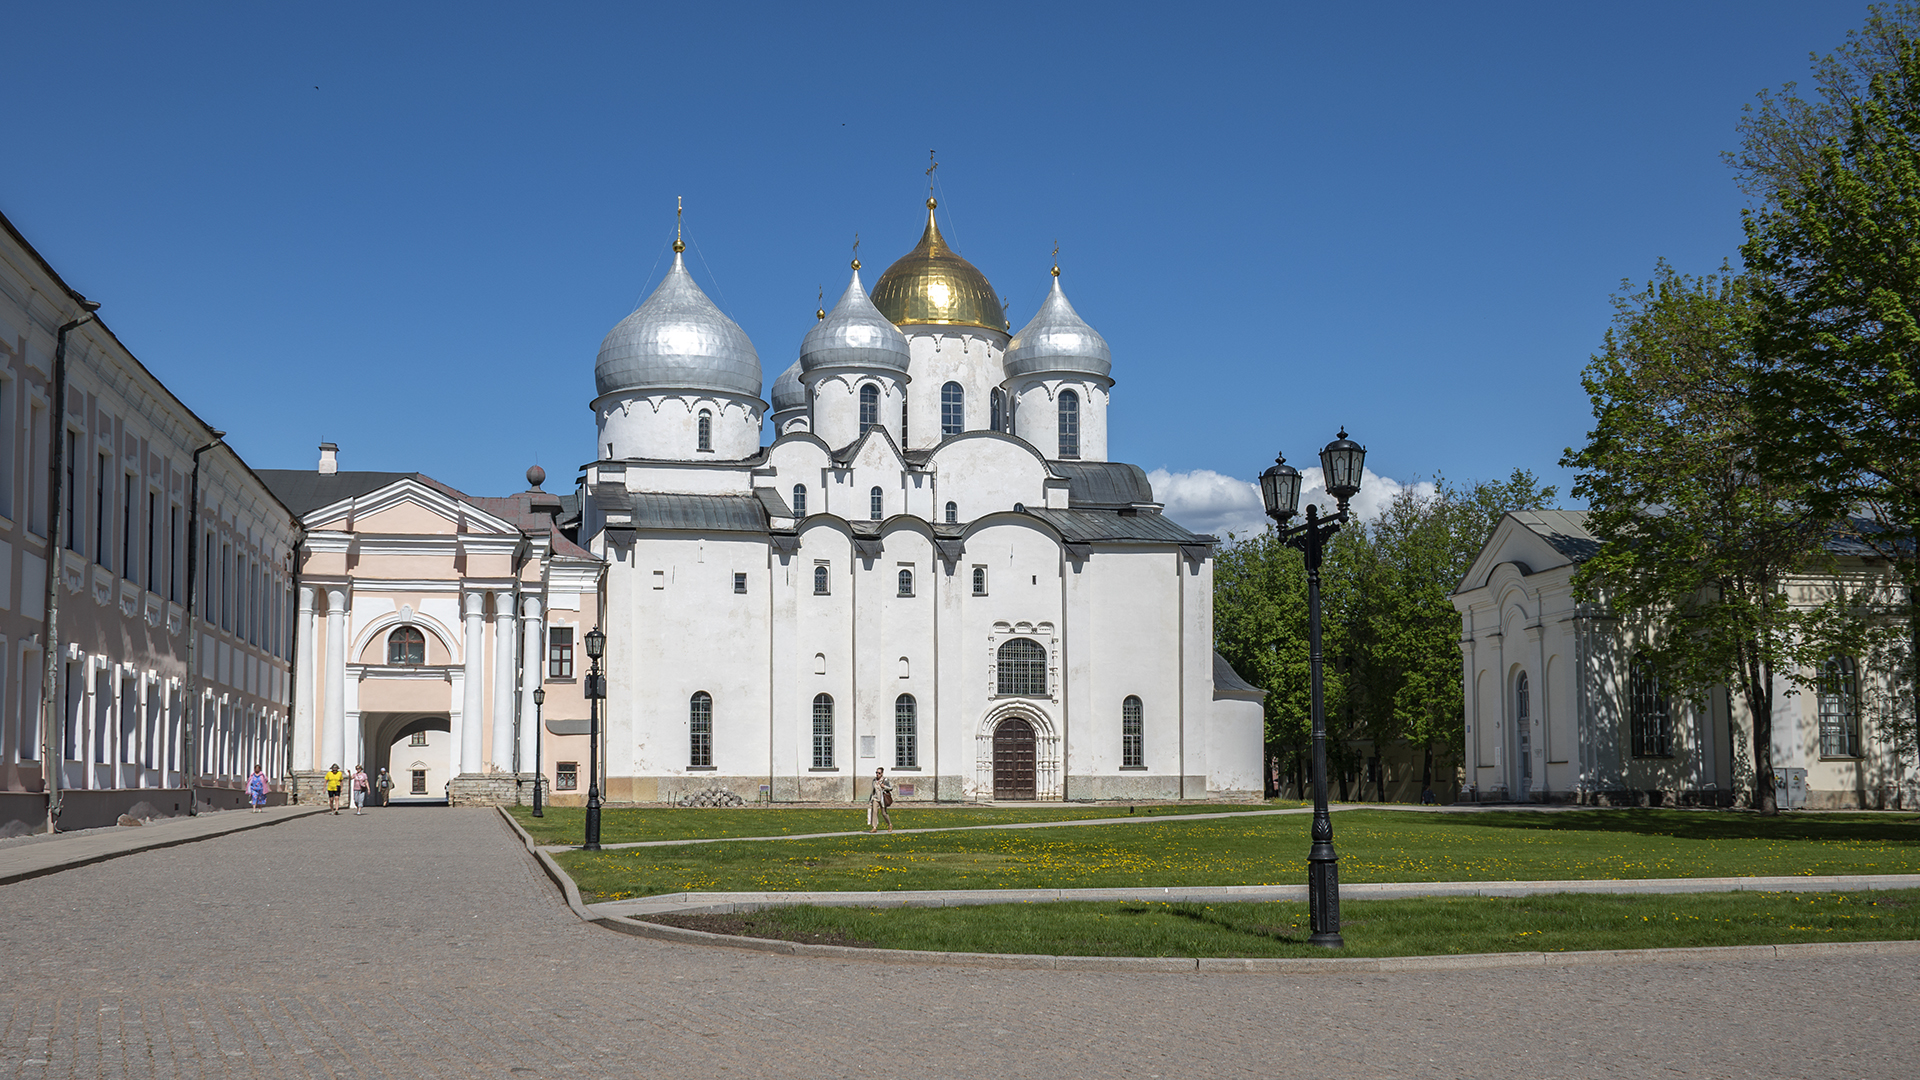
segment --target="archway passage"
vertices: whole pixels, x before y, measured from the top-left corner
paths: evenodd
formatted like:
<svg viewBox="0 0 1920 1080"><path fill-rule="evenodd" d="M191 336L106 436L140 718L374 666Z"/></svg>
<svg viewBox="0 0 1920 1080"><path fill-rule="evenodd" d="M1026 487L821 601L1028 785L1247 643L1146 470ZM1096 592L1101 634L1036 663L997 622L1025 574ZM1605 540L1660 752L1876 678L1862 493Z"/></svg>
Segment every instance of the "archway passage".
<svg viewBox="0 0 1920 1080"><path fill-rule="evenodd" d="M1015 717L1001 722L995 730L993 738L993 785L995 800L1032 800L1036 797L1035 774L1035 736L1032 724L1026 719Z"/></svg>
<svg viewBox="0 0 1920 1080"><path fill-rule="evenodd" d="M394 786L384 801L391 805L420 804L446 804L447 782L451 777L451 755L450 718L444 714L377 714L370 726L367 769L375 776L380 768L386 768Z"/></svg>

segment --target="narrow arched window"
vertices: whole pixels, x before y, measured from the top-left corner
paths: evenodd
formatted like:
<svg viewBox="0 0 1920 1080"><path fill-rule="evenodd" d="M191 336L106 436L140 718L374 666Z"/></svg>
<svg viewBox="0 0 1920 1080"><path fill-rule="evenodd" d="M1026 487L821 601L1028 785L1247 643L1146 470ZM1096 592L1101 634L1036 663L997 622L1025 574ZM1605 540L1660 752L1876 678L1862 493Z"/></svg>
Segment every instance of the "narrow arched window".
<svg viewBox="0 0 1920 1080"><path fill-rule="evenodd" d="M1629 663L1628 698L1630 737L1633 755L1637 757L1667 757L1672 756L1670 710L1657 672L1644 654L1636 654Z"/></svg>
<svg viewBox="0 0 1920 1080"><path fill-rule="evenodd" d="M1058 404L1059 459L1077 459L1080 455L1080 433L1079 396L1075 391L1068 390L1060 392Z"/></svg>
<svg viewBox="0 0 1920 1080"><path fill-rule="evenodd" d="M819 595L827 595L829 591L829 571L827 565L819 564L814 567L814 594Z"/></svg>
<svg viewBox="0 0 1920 1080"><path fill-rule="evenodd" d="M792 489L792 509L796 517L805 517L807 513L807 490L804 484L795 484Z"/></svg>
<svg viewBox="0 0 1920 1080"><path fill-rule="evenodd" d="M1818 707L1821 753L1823 757L1860 757L1860 746L1857 708L1858 694L1857 668L1853 658L1837 655L1828 658L1821 671L1818 686Z"/></svg>
<svg viewBox="0 0 1920 1080"><path fill-rule="evenodd" d="M870 489L870 518L875 521L882 520L884 513L884 498L883 489L877 485Z"/></svg>
<svg viewBox="0 0 1920 1080"><path fill-rule="evenodd" d="M901 694L896 700L896 723L895 754L896 768L917 768L917 703L912 694Z"/></svg>
<svg viewBox="0 0 1920 1080"><path fill-rule="evenodd" d="M702 409L698 415L698 450L704 452L710 452L712 448L712 417L710 411Z"/></svg>
<svg viewBox="0 0 1920 1080"><path fill-rule="evenodd" d="M821 692L813 700L813 723L812 768L832 768L834 764L834 702L830 695Z"/></svg>
<svg viewBox="0 0 1920 1080"><path fill-rule="evenodd" d="M423 633L417 628L409 626L403 626L392 631L388 638L387 661L388 665L422 665L425 661L425 641Z"/></svg>
<svg viewBox="0 0 1920 1080"><path fill-rule="evenodd" d="M964 430L964 391L960 383L949 381L943 385L941 392L941 420L943 436L958 434Z"/></svg>
<svg viewBox="0 0 1920 1080"><path fill-rule="evenodd" d="M957 504L953 501L948 501L945 505L945 523L950 524L957 524Z"/></svg>
<svg viewBox="0 0 1920 1080"><path fill-rule="evenodd" d="M997 652L997 693L1002 695L1047 696L1048 690L1047 651L1040 643L1026 638L1012 638L1001 645Z"/></svg>
<svg viewBox="0 0 1920 1080"><path fill-rule="evenodd" d="M987 596L987 582L986 569L982 567L974 567L972 571L972 595L977 596Z"/></svg>
<svg viewBox="0 0 1920 1080"><path fill-rule="evenodd" d="M689 766L693 768L712 768L712 698L707 692L701 691L691 696L689 708Z"/></svg>
<svg viewBox="0 0 1920 1080"><path fill-rule="evenodd" d="M1122 768L1144 768L1144 727L1142 702L1138 696L1129 695L1123 700L1122 717Z"/></svg>
<svg viewBox="0 0 1920 1080"><path fill-rule="evenodd" d="M990 392L990 430L1005 432L1011 426L1006 423L1006 396L1003 390L996 388Z"/></svg>
<svg viewBox="0 0 1920 1080"><path fill-rule="evenodd" d="M869 383L860 387L859 423L862 434L879 424L879 404L880 392L877 385Z"/></svg>
<svg viewBox="0 0 1920 1080"><path fill-rule="evenodd" d="M908 405L906 393L903 389L901 396L900 441L903 448L908 440Z"/></svg>
<svg viewBox="0 0 1920 1080"><path fill-rule="evenodd" d="M902 597L910 597L914 595L914 587L913 572L909 569L901 569L898 574L898 595Z"/></svg>

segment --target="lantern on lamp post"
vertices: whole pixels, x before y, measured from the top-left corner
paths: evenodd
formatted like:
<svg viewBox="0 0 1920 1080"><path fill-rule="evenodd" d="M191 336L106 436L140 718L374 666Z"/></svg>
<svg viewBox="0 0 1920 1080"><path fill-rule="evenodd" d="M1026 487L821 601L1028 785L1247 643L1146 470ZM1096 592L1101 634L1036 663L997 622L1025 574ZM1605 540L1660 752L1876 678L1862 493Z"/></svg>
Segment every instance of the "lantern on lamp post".
<svg viewBox="0 0 1920 1080"><path fill-rule="evenodd" d="M606 697L606 681L601 669L601 662L605 647L605 634L596 626L584 636L584 646L590 661L590 670L586 677L584 690L590 706L589 785L586 810L583 850L600 850L601 798L599 783L599 732L600 702Z"/></svg>
<svg viewBox="0 0 1920 1080"><path fill-rule="evenodd" d="M544 687L536 687L531 695L536 708L535 725L536 730L535 747L535 769L532 816L537 817L544 817L544 807L542 793L544 778L542 748L542 722L541 715L546 695Z"/></svg>

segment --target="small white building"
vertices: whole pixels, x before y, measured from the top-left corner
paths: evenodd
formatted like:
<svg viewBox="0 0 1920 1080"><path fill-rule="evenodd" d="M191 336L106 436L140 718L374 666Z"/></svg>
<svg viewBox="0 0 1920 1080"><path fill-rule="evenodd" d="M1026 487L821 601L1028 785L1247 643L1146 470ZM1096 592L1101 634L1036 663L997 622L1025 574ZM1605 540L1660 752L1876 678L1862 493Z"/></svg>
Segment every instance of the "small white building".
<svg viewBox="0 0 1920 1080"><path fill-rule="evenodd" d="M1189 798L1259 793L1263 727L1259 694L1234 677L1217 684L1212 637L1212 537L1193 534L1164 515L1139 467L1106 461L1111 359L1107 343L1075 313L1055 279L1035 318L1015 334L988 279L942 241L930 201L922 240L865 291L857 263L844 295L807 333L770 392L775 441L762 446L763 376L755 346L696 286L678 255L659 288L605 338L596 365L597 459L585 467L579 541L607 563L604 600L609 685L605 791L613 801L667 801L718 785L751 800L860 799L876 768L885 766L907 800Z"/></svg>
<svg viewBox="0 0 1920 1080"><path fill-rule="evenodd" d="M1463 798L1493 801L1567 801L1616 805L1744 805L1753 782L1750 718L1741 695L1716 686L1701 704L1663 693L1656 677L1637 660L1632 616L1574 600L1572 579L1577 567L1600 548L1581 511L1520 511L1504 516L1453 597L1461 618L1466 717ZM1889 723L1873 702L1884 700L1889 673L1867 670L1862 658L1832 657L1816 690L1800 690L1785 673L1775 675L1772 753L1780 804L1824 808L1915 806L1920 797L1912 762L1895 753ZM1864 551L1836 549L1837 574L1862 579L1886 574ZM1828 579L1809 577L1788 583L1794 602L1812 604Z"/></svg>

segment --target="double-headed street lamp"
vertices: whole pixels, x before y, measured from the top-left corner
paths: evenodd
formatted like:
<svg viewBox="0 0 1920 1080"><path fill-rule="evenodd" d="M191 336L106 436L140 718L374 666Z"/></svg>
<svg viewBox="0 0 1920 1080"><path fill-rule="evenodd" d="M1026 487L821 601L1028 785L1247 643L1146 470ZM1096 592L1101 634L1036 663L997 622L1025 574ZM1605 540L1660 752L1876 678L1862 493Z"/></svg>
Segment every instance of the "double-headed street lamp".
<svg viewBox="0 0 1920 1080"><path fill-rule="evenodd" d="M597 626L584 636L584 647L591 662L585 685L585 695L590 704L590 727L589 782L585 821L584 850L600 850L601 798L598 781L599 703L606 695L606 683L600 663L605 647L605 634Z"/></svg>
<svg viewBox="0 0 1920 1080"><path fill-rule="evenodd" d="M1325 744L1326 729L1323 703L1320 569L1325 545L1348 519L1348 502L1361 486L1365 448L1349 440L1344 429L1320 453L1325 490L1338 501L1339 511L1322 519L1316 506L1309 504L1303 524L1289 527L1288 522L1297 514L1302 475L1280 456L1259 478L1266 513L1276 522L1278 540L1304 552L1308 581L1310 657L1310 705L1314 802L1308 872L1311 944L1332 948L1344 947L1340 926L1337 860L1327 799Z"/></svg>
<svg viewBox="0 0 1920 1080"><path fill-rule="evenodd" d="M542 734L541 727L541 712L547 695L543 687L536 687L532 692L532 699L536 707L535 726L536 731L535 748L535 771L532 813L533 817L544 817L542 790L544 780L543 761L541 747Z"/></svg>

